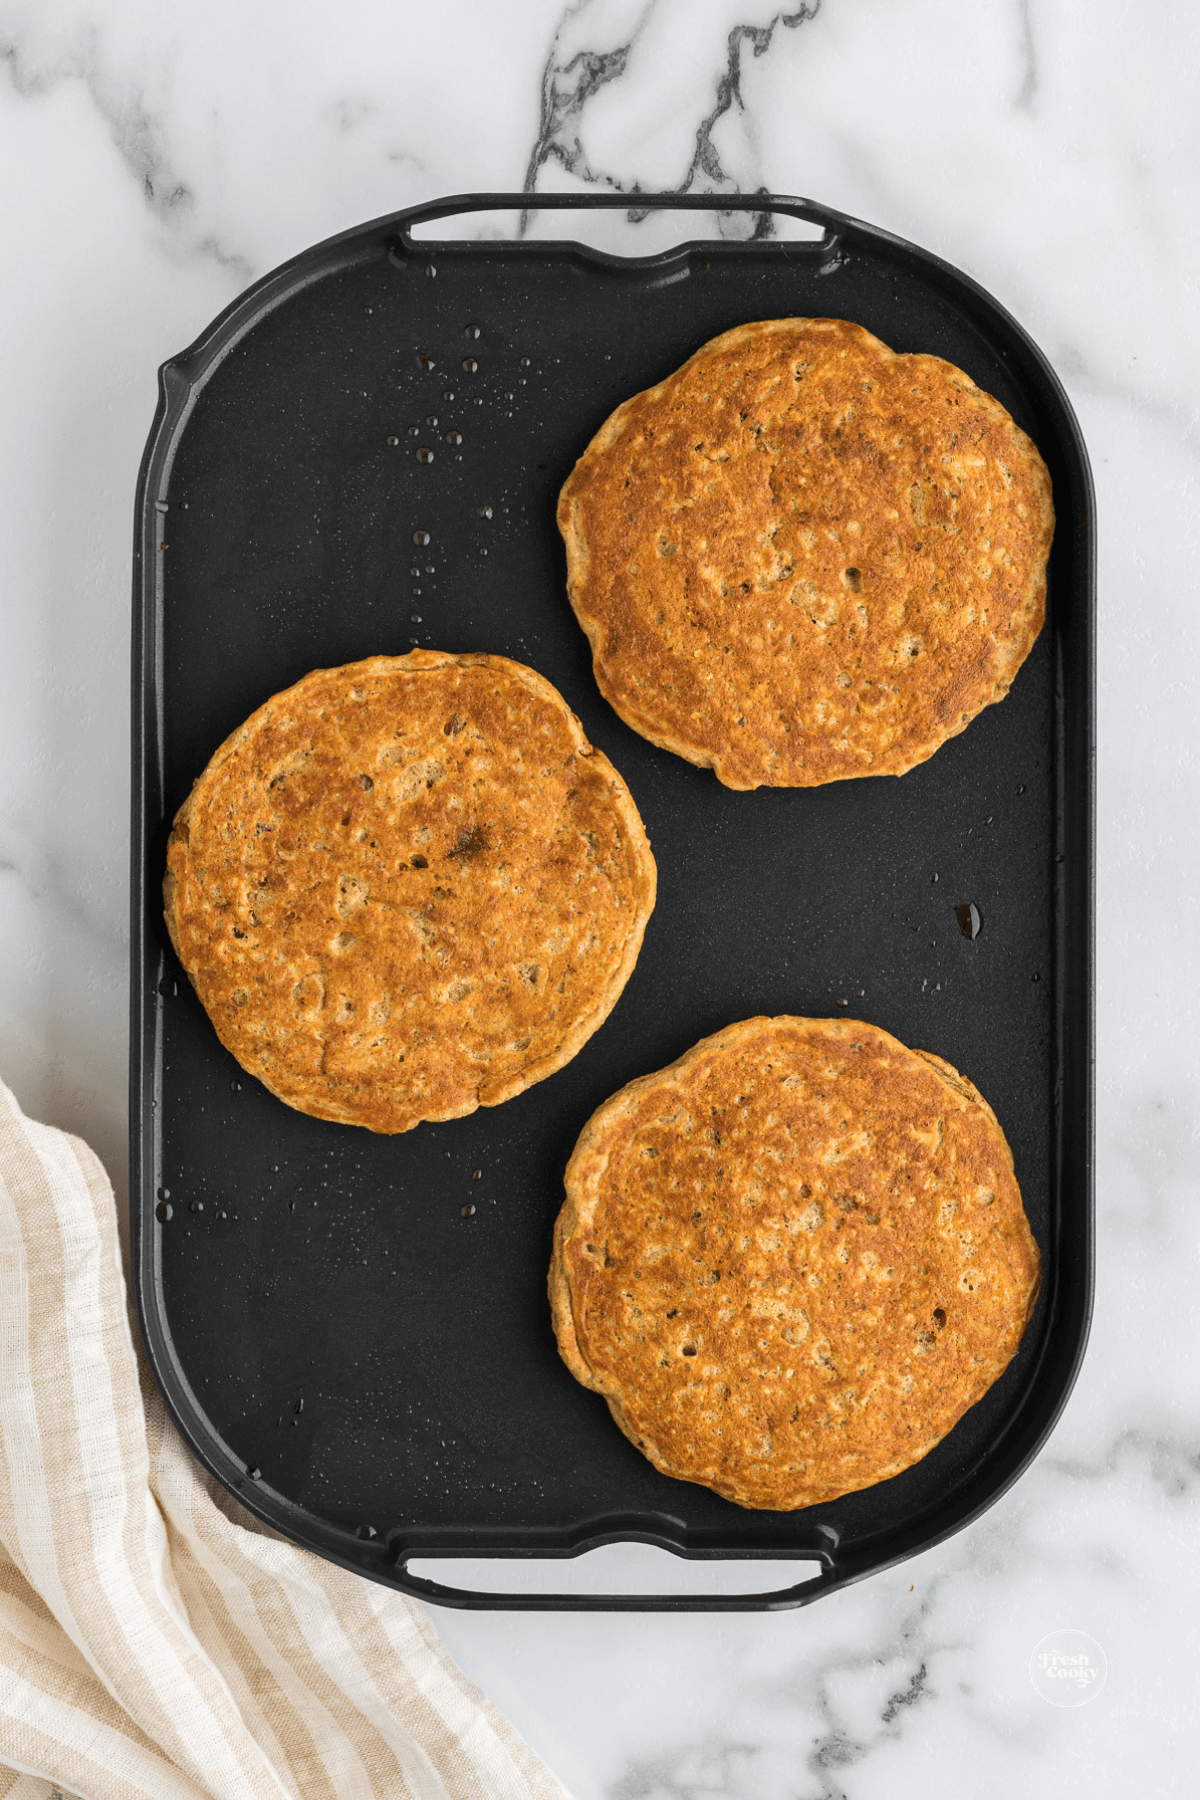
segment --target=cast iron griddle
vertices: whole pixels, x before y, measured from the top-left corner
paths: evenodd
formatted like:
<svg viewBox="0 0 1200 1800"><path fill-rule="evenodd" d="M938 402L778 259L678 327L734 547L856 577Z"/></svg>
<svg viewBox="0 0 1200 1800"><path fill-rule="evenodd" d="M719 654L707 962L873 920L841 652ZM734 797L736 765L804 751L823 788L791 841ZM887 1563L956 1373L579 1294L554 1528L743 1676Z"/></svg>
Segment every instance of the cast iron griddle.
<svg viewBox="0 0 1200 1800"><path fill-rule="evenodd" d="M805 201L756 198L723 206L793 214L825 228L816 242L719 241L631 261L559 241L413 243L412 225L453 212L522 205L522 196L468 196L375 221L305 253L257 284L161 374L161 398L140 477L135 592L132 1118L135 1284L149 1358L172 1415L199 1458L259 1516L319 1553L409 1592L459 1605L752 1608L798 1604L930 1545L976 1516L1022 1471L1061 1410L1083 1353L1091 1297L1093 505L1086 453L1059 382L1021 329L975 283L922 250ZM613 1091L729 1023L758 1013L861 1017L948 1059L981 1087L1007 1132L1044 1267L1043 1295L1019 1356L932 1455L897 1479L798 1514L751 1512L655 1471L558 1359L544 1285L565 1161L586 1118ZM168 945L159 896L168 823L218 743L260 703L310 670L417 644L514 656L552 680L629 783L659 862L659 899L635 973L609 1021L564 1070L504 1106L390 1139L309 1118L278 1103L223 1050ZM568 606L554 500L576 457L615 404L670 372L706 339L746 321L792 314L855 319L895 348L946 356L1002 401L1037 443L1052 472L1058 518L1047 625L1009 695L909 775L740 794L626 729L595 689L586 642ZM503 1596L434 1588L405 1568L417 1554L568 1555L620 1537L648 1540L688 1556L818 1559L821 1575L767 1596ZM627 196L540 196L537 206L628 205ZM952 909L974 903L984 925L969 941Z"/></svg>

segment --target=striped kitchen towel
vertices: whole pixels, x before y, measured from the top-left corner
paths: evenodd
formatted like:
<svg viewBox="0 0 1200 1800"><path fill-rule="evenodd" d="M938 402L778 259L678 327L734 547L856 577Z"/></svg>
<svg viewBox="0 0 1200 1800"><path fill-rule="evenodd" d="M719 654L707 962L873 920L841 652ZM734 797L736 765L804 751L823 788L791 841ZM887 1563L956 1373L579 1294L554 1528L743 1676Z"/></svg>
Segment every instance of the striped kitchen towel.
<svg viewBox="0 0 1200 1800"><path fill-rule="evenodd" d="M139 1364L129 1328L112 1190L97 1157L80 1140L28 1120L0 1083L0 1800L283 1800L569 1800L565 1790L454 1665L418 1605L292 1545L260 1525L191 1459Z"/></svg>

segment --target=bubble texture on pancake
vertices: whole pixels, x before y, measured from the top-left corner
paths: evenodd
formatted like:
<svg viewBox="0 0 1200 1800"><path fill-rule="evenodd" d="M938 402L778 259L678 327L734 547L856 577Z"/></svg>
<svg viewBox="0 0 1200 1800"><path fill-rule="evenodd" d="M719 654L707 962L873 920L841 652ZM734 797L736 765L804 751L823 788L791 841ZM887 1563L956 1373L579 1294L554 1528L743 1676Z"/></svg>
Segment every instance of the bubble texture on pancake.
<svg viewBox="0 0 1200 1800"><path fill-rule="evenodd" d="M1049 476L1035 447L999 403L950 363L932 355L898 355L860 326L839 320L784 319L745 325L712 340L666 380L623 403L594 436L561 492L557 518L567 545L569 599L591 643L597 683L622 718L650 741L714 772L730 788L815 785L846 778L907 772L1005 694L1042 626L1053 515Z"/></svg>
<svg viewBox="0 0 1200 1800"><path fill-rule="evenodd" d="M607 1017L633 969L655 897L655 866L638 812L621 778L547 680L503 656L416 651L312 673L262 706L219 748L176 817L169 846L163 899L172 941L224 1045L283 1102L316 1116L392 1133L500 1103L561 1068Z"/></svg>
<svg viewBox="0 0 1200 1800"><path fill-rule="evenodd" d="M1039 1290L1039 1260L1002 1130L987 1103L950 1065L860 1021L751 1018L702 1041L669 1068L633 1082L603 1105L584 1128L566 1172L567 1198L557 1222L549 1287L561 1355L580 1382L604 1396L620 1429L665 1473L704 1485L746 1507L788 1510L815 1504L894 1476L925 1456L999 1377L1019 1345Z"/></svg>

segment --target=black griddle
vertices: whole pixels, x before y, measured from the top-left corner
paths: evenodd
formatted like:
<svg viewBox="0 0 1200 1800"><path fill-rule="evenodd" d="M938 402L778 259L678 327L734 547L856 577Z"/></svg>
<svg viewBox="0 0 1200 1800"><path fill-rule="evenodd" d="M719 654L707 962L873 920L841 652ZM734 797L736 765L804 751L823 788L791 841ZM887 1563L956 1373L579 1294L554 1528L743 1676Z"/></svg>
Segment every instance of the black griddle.
<svg viewBox="0 0 1200 1800"><path fill-rule="evenodd" d="M135 549L131 1113L134 1281L147 1352L170 1413L197 1457L258 1516L318 1554L419 1597L474 1607L760 1610L804 1603L943 1540L997 1499L1037 1453L1064 1404L1084 1352L1092 1292L1094 504L1086 450L1051 367L1013 319L969 278L922 249L805 200L756 196L721 208L814 222L818 239L696 242L636 260L562 241L413 242L414 225L464 211L522 208L526 195L444 200L370 223L309 250L257 283L161 373L160 399L139 479ZM759 1013L861 1017L946 1058L976 1081L1004 1125L1043 1262L1043 1294L1018 1356L988 1394L923 1462L893 1480L800 1513L751 1512L655 1471L558 1359L544 1285L564 1166L583 1123L607 1095L729 1023ZM659 863L659 898L636 970L610 1019L565 1069L506 1105L390 1139L305 1117L273 1099L220 1045L170 947L161 916L161 881L169 822L218 743L260 703L308 670L414 646L502 652L551 679L630 785ZM1057 513L1046 627L1007 697L903 779L859 779L812 790L736 792L627 729L596 690L586 642L568 606L554 500L576 457L616 404L670 372L708 338L747 320L803 314L856 320L897 350L934 352L963 368L1028 430L1051 468ZM437 1586L408 1572L415 1556L567 1557L624 1538L698 1558L817 1559L820 1575L766 1595L498 1595ZM537 195L537 207L629 206L628 195ZM638 208L696 206L670 195L637 197ZM974 906L982 929L966 936L954 909Z"/></svg>

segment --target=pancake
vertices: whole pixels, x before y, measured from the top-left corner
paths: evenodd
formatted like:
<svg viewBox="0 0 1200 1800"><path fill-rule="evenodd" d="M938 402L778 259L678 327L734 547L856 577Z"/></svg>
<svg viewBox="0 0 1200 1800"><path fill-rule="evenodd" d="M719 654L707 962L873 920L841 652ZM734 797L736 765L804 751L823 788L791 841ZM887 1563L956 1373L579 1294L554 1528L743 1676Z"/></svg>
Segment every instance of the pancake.
<svg viewBox="0 0 1200 1800"><path fill-rule="evenodd" d="M569 599L591 643L597 685L624 721L652 742L714 772L730 788L811 786L854 777L905 774L1006 692L1044 622L1046 563L1054 524L1049 477L1037 450L1000 404L952 364L930 355L898 355L858 325L837 320L783 319L745 325L707 343L672 376L619 406L591 441L562 490L557 517L566 543Z"/></svg>
<svg viewBox="0 0 1200 1800"><path fill-rule="evenodd" d="M389 1134L499 1104L563 1067L607 1017L632 972L655 897L656 869L641 821L626 785L549 682L504 656L414 651L314 672L261 706L217 751L174 820L164 886L165 916L174 946L224 1046L279 1099L305 1113Z"/></svg>
<svg viewBox="0 0 1200 1800"><path fill-rule="evenodd" d="M562 1356L579 1382L603 1395L619 1428L666 1474L703 1485L745 1507L792 1511L893 1477L925 1456L999 1377L1019 1345L1038 1292L1039 1262L1002 1130L985 1100L948 1064L860 1021L752 1018L705 1039L667 1069L636 1080L600 1107L584 1129L566 1171L567 1198L557 1222L549 1284L554 1327Z"/></svg>

